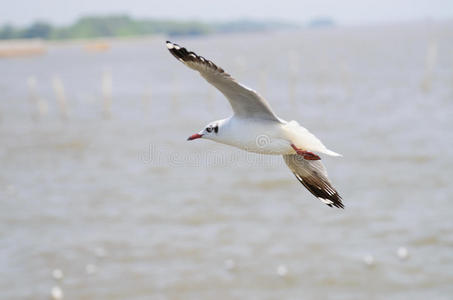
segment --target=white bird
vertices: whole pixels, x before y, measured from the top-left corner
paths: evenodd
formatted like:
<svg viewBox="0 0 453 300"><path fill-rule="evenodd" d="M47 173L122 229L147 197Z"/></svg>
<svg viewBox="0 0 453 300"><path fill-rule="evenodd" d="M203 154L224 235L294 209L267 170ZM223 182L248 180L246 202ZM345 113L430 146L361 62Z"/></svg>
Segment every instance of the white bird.
<svg viewBox="0 0 453 300"><path fill-rule="evenodd" d="M199 72L203 78L218 89L228 100L234 112L233 116L228 118L211 122L201 131L190 136L188 140L203 138L242 149L251 152L276 155L283 155L284 161L300 182L315 196L330 207L344 208L341 197L329 181L326 171L318 156L314 152L335 156L342 156L326 148L321 141L306 129L294 121L287 122L276 116L265 99L256 92L239 83L221 68L217 66L212 62L174 43L167 41L166 44L168 49L176 58L187 66Z"/></svg>

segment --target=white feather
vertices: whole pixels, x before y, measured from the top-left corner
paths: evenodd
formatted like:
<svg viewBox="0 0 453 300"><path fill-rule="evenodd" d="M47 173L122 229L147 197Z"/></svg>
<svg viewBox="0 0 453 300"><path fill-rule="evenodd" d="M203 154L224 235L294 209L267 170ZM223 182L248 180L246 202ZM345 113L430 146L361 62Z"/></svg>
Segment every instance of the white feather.
<svg viewBox="0 0 453 300"><path fill-rule="evenodd" d="M335 152L328 149L315 135L308 131L309 130L302 126L298 122L294 121L290 121L284 126L286 133L287 131L288 139L297 147L304 150L309 151L323 153L332 156L341 156L341 154Z"/></svg>

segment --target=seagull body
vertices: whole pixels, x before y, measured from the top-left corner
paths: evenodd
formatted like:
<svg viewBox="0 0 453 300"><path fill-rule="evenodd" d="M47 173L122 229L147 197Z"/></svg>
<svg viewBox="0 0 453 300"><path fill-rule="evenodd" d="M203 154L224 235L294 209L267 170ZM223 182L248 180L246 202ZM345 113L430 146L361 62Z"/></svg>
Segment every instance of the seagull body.
<svg viewBox="0 0 453 300"><path fill-rule="evenodd" d="M239 83L221 68L209 60L167 40L166 44L169 51L180 61L189 67L199 72L205 79L219 90L229 101L235 114L228 118L211 122L204 129L188 138L190 140L201 138L212 140L216 142L236 147L250 152L274 155L282 155L285 162L296 177L310 192L327 205L344 208L339 194L332 186L328 178L327 173L319 156L313 152L336 156L342 156L326 148L320 140L306 129L295 121L287 122L276 116L265 99L254 91Z"/></svg>
<svg viewBox="0 0 453 300"><path fill-rule="evenodd" d="M266 120L254 119L250 119L234 116L232 117L210 123L207 127L211 125L215 128L216 124L220 128L216 134L208 135L204 132L197 133L203 136L202 137L224 144L236 147L247 151L261 154L282 155L296 154L295 150L291 145L301 146L306 151L323 153L334 156L340 156L340 155L326 148L319 139L318 139L305 128L301 126L295 121L288 122L281 120L278 122Z"/></svg>

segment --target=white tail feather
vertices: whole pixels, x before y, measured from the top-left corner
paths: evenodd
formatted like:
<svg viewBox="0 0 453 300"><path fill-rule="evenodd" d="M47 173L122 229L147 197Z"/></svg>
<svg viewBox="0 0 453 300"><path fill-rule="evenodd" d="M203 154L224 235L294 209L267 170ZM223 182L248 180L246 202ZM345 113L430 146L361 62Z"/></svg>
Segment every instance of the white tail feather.
<svg viewBox="0 0 453 300"><path fill-rule="evenodd" d="M324 145L317 137L310 132L304 127L300 125L295 121L290 121L285 125L288 132L290 136L290 140L299 148L309 151L317 152L325 154L332 156L343 156L340 154L335 152L328 149Z"/></svg>

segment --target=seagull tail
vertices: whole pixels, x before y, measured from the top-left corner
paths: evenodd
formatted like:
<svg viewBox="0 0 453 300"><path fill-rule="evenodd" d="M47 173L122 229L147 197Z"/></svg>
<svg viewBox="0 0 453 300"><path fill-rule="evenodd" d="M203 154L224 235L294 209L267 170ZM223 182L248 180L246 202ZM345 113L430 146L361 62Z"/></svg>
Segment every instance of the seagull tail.
<svg viewBox="0 0 453 300"><path fill-rule="evenodd" d="M328 149L325 149L322 153L332 156L337 157L341 157L344 155L335 152Z"/></svg>
<svg viewBox="0 0 453 300"><path fill-rule="evenodd" d="M296 121L291 121L286 124L286 128L288 132L291 137L291 141L298 147L305 150L316 152L332 156L339 157L343 155L330 150L313 134L309 130L302 126Z"/></svg>

